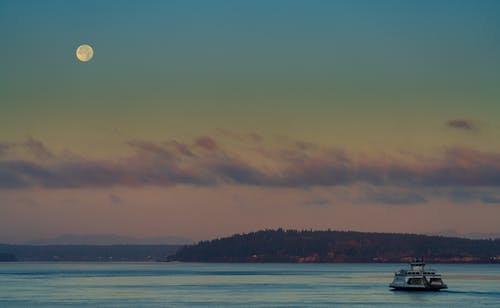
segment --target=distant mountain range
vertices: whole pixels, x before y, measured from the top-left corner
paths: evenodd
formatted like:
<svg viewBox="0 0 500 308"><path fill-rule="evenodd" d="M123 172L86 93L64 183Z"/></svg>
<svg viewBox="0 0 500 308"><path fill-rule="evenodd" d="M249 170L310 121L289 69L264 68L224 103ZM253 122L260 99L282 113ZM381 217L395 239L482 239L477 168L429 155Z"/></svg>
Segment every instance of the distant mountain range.
<svg viewBox="0 0 500 308"><path fill-rule="evenodd" d="M157 245L161 244L178 245L190 244L194 242L193 240L188 238L171 236L163 237L148 237L140 238L124 236L113 234L88 234L84 235L72 234L64 234L53 238L33 240L22 243L28 245Z"/></svg>
<svg viewBox="0 0 500 308"><path fill-rule="evenodd" d="M433 233L429 233L426 235L430 235L433 236L433 235L449 237L455 237L473 239L495 239L500 238L500 233L484 233L478 232L464 233L460 233L454 230L449 229L451 230L445 230Z"/></svg>
<svg viewBox="0 0 500 308"><path fill-rule="evenodd" d="M29 261L77 261L81 262L96 261L102 262L119 261L159 261L167 258L179 249L179 245L168 245L164 244L158 245L120 245L116 244L110 245L28 245L0 244L0 262Z"/></svg>

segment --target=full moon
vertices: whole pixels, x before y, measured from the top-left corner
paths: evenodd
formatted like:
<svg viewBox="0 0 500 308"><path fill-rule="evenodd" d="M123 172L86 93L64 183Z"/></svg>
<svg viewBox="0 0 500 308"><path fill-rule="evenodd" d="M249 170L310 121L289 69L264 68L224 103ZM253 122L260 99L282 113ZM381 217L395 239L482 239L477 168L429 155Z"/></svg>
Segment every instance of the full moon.
<svg viewBox="0 0 500 308"><path fill-rule="evenodd" d="M93 56L94 52L92 47L90 45L84 44L78 47L76 51L76 57L82 62L86 62L91 60Z"/></svg>

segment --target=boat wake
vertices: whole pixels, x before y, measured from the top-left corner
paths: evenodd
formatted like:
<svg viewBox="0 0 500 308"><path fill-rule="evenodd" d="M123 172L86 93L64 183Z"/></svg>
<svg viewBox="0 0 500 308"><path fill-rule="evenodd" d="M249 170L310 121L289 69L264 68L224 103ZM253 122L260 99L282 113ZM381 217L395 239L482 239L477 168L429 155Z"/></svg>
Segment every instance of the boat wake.
<svg viewBox="0 0 500 308"><path fill-rule="evenodd" d="M490 296L500 297L500 292L498 291L469 291L451 290L443 290L442 293L461 294L475 295L479 295Z"/></svg>

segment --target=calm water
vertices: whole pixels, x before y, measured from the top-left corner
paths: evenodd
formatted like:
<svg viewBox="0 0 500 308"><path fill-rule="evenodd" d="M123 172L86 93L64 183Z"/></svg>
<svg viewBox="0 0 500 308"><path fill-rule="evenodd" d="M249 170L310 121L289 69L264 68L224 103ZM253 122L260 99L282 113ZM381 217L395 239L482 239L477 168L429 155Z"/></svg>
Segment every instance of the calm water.
<svg viewBox="0 0 500 308"><path fill-rule="evenodd" d="M418 293L389 291L388 285L394 271L400 268L403 264L248 264L120 263L0 263L0 307L61 306L75 305L104 307L175 306L254 307L295 307L364 306L410 306L418 307L429 306L452 307L463 306L474 307L481 306L500 307L500 265L439 265L433 266L444 274L450 290L437 292L422 292Z"/></svg>

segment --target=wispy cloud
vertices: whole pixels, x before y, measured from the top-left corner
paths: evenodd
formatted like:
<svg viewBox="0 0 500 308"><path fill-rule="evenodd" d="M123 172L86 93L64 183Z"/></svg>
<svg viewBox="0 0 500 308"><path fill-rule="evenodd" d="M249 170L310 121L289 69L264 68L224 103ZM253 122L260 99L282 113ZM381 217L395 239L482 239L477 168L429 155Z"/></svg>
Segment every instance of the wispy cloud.
<svg viewBox="0 0 500 308"><path fill-rule="evenodd" d="M259 134L254 132L250 133L240 133L224 129L219 128L218 130L217 128L217 135L225 137L228 137L234 140L244 142L253 142L258 143L262 141L263 141L263 137Z"/></svg>
<svg viewBox="0 0 500 308"><path fill-rule="evenodd" d="M324 198L315 198L307 200L302 204L309 206L325 206L331 204L331 200Z"/></svg>
<svg viewBox="0 0 500 308"><path fill-rule="evenodd" d="M482 203L493 204L500 204L500 197L485 195L487 196L482 196L480 199Z"/></svg>
<svg viewBox="0 0 500 308"><path fill-rule="evenodd" d="M135 141L131 141L127 142L128 145L133 148L141 152L149 153L158 156L166 158L171 158L173 157L173 153L172 153L164 147L155 143L146 141L138 140L133 140Z"/></svg>
<svg viewBox="0 0 500 308"><path fill-rule="evenodd" d="M44 160L50 159L54 157L54 154L41 142L31 137L30 136L23 144L31 153L35 155L37 159Z"/></svg>
<svg viewBox="0 0 500 308"><path fill-rule="evenodd" d="M500 194L497 187L497 190L485 189L475 189L465 188L455 188L448 192L448 196L453 202L458 203L465 203L463 204L474 202L479 202L487 204L495 204L500 203Z"/></svg>
<svg viewBox="0 0 500 308"><path fill-rule="evenodd" d="M0 157L1 157L6 154L10 147L10 144L6 142L0 142Z"/></svg>
<svg viewBox="0 0 500 308"><path fill-rule="evenodd" d="M115 205L119 204L123 204L123 199L119 196L115 194L109 194L108 197L111 204L115 204Z"/></svg>
<svg viewBox="0 0 500 308"><path fill-rule="evenodd" d="M464 119L454 119L447 121L446 125L449 127L458 129L467 130L472 130L476 128L472 121Z"/></svg>
<svg viewBox="0 0 500 308"><path fill-rule="evenodd" d="M0 158L9 154L14 156L20 152L36 160L46 161L51 159L55 157L55 154L51 151L48 148L45 144L38 140L32 137L28 137L25 141L21 142L0 142Z"/></svg>
<svg viewBox="0 0 500 308"><path fill-rule="evenodd" d="M403 159L386 156L383 160L376 157L357 156L344 150L325 148L319 145L301 142L275 144L267 147L261 144L243 157L234 149L227 149L213 137L204 136L196 139L191 143L183 143L173 140L165 142L133 141L127 143L134 151L130 155L112 160L89 160L75 156L71 158L55 155L40 141L30 140L27 150L36 152L38 158L32 161L0 159L0 188L4 189L30 187L65 188L127 186L145 186L149 185L168 186L180 184L201 186L225 184L277 187L303 187L366 184L379 186L418 187L500 187L500 153L487 153L468 148L451 147L437 157ZM426 202L421 198L412 194L396 196L372 196L373 200L388 203L409 203Z"/></svg>
<svg viewBox="0 0 500 308"><path fill-rule="evenodd" d="M203 136L201 137L200 137L195 140L195 145L196 145L209 151L213 151L217 150L217 142L212 138L208 136Z"/></svg>
<svg viewBox="0 0 500 308"><path fill-rule="evenodd" d="M426 197L422 194L416 192L410 191L385 191L377 190L379 191L370 190L370 191L365 193L365 194L359 201L366 203L377 203L389 205L412 205L424 203L428 201Z"/></svg>

